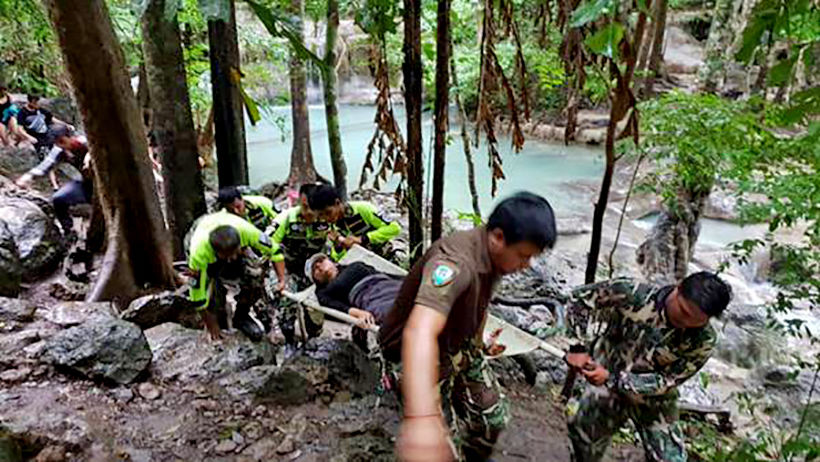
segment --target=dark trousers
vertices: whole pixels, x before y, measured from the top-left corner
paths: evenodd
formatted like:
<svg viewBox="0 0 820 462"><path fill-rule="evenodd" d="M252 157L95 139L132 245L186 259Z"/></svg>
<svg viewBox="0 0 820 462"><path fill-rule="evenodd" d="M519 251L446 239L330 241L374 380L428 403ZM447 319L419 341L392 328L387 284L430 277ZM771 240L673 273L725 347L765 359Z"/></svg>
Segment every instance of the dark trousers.
<svg viewBox="0 0 820 462"><path fill-rule="evenodd" d="M82 181L69 181L60 188L52 197L52 201L57 219L61 226L64 234L71 234L73 227L73 220L70 213L70 207L74 205L88 203L90 202L91 194L90 188Z"/></svg>

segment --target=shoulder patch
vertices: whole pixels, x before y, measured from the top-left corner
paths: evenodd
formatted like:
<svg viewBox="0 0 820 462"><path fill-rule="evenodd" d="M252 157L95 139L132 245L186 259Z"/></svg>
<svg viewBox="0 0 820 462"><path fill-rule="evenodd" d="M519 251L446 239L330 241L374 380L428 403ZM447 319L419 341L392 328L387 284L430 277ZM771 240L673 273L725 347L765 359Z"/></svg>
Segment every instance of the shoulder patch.
<svg viewBox="0 0 820 462"><path fill-rule="evenodd" d="M454 279L455 271L452 267L445 264L438 264L431 274L432 282L435 287L442 287L447 285L451 283Z"/></svg>

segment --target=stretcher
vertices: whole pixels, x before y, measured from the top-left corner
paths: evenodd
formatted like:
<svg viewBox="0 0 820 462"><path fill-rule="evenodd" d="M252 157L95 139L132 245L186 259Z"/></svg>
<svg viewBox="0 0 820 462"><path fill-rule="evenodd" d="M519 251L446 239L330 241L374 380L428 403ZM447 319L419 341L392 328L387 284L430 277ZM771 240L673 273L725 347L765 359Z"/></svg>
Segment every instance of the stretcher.
<svg viewBox="0 0 820 462"><path fill-rule="evenodd" d="M502 330L496 342L507 347L501 355L506 356L513 356L528 353L540 349L558 358L563 358L565 354L561 348L546 342L488 313L487 321L485 325L484 336L486 338L498 329ZM403 277L407 275L407 271L395 264L360 246L354 245L340 263L349 264L355 262L363 262L372 266L380 272ZM309 309L352 325L357 324L357 320L348 314L329 308L320 305L315 294L315 285L297 293L284 291L283 295ZM377 331L377 326L370 330Z"/></svg>

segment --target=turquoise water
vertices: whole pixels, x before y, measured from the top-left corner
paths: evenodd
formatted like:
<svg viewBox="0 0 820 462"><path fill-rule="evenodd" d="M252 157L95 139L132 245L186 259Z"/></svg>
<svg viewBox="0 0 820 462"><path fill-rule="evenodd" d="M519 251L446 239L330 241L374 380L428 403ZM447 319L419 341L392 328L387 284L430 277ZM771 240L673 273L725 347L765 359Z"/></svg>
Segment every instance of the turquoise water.
<svg viewBox="0 0 820 462"><path fill-rule="evenodd" d="M559 143L544 143L528 139L521 153L515 154L511 149L509 136L499 137L499 150L502 155L507 180L502 180L499 185L499 197L521 190L528 190L542 194L549 199L557 211L566 213L591 207L590 203L571 197L563 183L578 180L598 180L603 170L602 150L582 146L565 146ZM267 118L254 127L247 126L248 157L251 187L271 181L283 181L288 176L291 146L290 107L272 108ZM343 148L348 168L348 185L350 189L357 189L368 143L374 132L373 118L376 110L371 106L344 105L340 107L341 129ZM445 208L458 211L472 211L467 179L467 169L458 126L451 122L450 143L447 150L445 185ZM314 160L318 173L332 181L332 170L329 155L324 110L322 106L310 106L311 139ZM482 210L487 213L495 201L490 194L491 181L486 146L482 144L478 149L472 148L476 167L476 179ZM432 124L430 114L425 112L423 123L425 170L425 194L429 194L430 158L428 154L432 147ZM405 128L402 106L396 106L397 116L403 132ZM383 190L392 190L395 185L395 181L383 186Z"/></svg>

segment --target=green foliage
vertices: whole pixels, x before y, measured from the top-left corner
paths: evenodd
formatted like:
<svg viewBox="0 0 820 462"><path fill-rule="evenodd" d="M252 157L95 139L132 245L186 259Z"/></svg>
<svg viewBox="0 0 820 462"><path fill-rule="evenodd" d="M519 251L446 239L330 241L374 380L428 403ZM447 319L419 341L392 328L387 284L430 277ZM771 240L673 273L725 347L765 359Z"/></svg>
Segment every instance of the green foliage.
<svg viewBox="0 0 820 462"><path fill-rule="evenodd" d="M690 95L679 92L672 92L657 99L641 104L643 141L641 147L653 156L658 164L658 171L650 180L668 208L675 212L680 193L692 198L704 197L709 194L719 176L734 165L735 158L746 159L757 154L773 140L773 136L764 130L754 113L742 103L730 102L713 95Z"/></svg>
<svg viewBox="0 0 820 462"><path fill-rule="evenodd" d="M616 0L590 0L585 2L573 11L571 18L570 27L580 27L598 20L598 19L611 13L617 8L617 4Z"/></svg>
<svg viewBox="0 0 820 462"><path fill-rule="evenodd" d="M36 0L0 0L0 81L9 86L12 91L24 93L39 93L52 96L68 88L68 80L61 63L61 57L51 25L42 4Z"/></svg>

